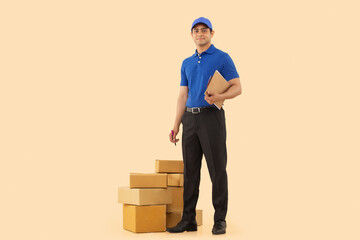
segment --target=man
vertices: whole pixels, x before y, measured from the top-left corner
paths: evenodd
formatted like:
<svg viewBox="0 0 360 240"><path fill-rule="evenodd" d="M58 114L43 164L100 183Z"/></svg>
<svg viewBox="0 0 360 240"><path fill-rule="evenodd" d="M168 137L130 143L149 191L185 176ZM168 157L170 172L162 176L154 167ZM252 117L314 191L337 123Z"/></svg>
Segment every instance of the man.
<svg viewBox="0 0 360 240"><path fill-rule="evenodd" d="M197 231L197 224L195 219L196 213L196 206L199 194L200 173L202 156L205 155L206 160L212 183L212 200L215 211L214 218L213 234L222 234L226 233L226 218L228 199L228 191L226 167L227 162L226 139L226 133L224 109L219 110L213 104L219 100L230 99L235 97L241 94L241 86L239 76L232 60L228 54L216 48L211 42L215 32L210 21L206 18L200 17L193 22L191 29L191 35L196 45L196 49L195 54L184 60L181 69L181 76L180 91L177 103L176 117L174 126L169 136L171 142L175 143L179 141L176 137L179 131L180 122L183 124L182 147L184 166L184 192L183 196L184 204L182 220L174 227L166 230L171 233L189 231ZM221 94L210 92L205 93L210 76L214 74L217 69L230 85L227 91Z"/></svg>

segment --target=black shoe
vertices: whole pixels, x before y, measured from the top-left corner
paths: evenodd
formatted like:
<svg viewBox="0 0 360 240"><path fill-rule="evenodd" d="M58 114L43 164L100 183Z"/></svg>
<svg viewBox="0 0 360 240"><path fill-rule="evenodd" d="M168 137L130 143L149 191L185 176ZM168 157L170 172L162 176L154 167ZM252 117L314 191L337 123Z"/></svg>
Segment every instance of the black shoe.
<svg viewBox="0 0 360 240"><path fill-rule="evenodd" d="M196 220L191 221L187 221L181 220L175 227L171 228L168 228L165 230L171 233L178 233L186 231L197 231L197 224Z"/></svg>
<svg viewBox="0 0 360 240"><path fill-rule="evenodd" d="M225 234L226 232L226 221L220 220L222 221L217 221L214 225L212 231L212 233L216 235L221 234Z"/></svg>

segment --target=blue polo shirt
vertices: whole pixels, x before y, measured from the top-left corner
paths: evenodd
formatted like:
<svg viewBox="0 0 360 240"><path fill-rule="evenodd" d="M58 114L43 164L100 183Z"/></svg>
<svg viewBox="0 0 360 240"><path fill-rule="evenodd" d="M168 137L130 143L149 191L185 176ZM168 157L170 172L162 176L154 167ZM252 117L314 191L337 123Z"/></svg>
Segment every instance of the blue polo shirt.
<svg viewBox="0 0 360 240"><path fill-rule="evenodd" d="M228 54L218 49L212 44L208 49L200 54L195 49L195 54L187 58L182 62L181 71L181 86L188 86L189 89L187 102L186 105L188 107L198 107L209 106L210 104L204 99L205 95L205 91L207 87L208 81L217 69L223 77L228 81L235 78L239 78L239 75L234 64L232 60Z"/></svg>

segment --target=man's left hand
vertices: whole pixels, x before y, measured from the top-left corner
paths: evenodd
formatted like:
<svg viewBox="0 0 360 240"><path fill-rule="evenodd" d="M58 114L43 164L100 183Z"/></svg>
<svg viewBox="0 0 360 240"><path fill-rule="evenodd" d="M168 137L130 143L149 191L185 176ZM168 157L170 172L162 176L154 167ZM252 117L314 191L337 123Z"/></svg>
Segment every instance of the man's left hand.
<svg viewBox="0 0 360 240"><path fill-rule="evenodd" d="M215 103L216 102L223 100L223 99L222 95L214 92L206 91L205 93L205 97L204 99L211 105Z"/></svg>

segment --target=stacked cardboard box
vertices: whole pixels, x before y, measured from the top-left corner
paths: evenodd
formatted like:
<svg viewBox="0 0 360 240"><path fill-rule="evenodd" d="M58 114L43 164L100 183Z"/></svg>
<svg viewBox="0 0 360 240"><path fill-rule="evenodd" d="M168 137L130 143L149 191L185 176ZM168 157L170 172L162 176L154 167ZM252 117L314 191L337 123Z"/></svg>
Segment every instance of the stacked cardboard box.
<svg viewBox="0 0 360 240"><path fill-rule="evenodd" d="M160 174L130 173L130 187L120 187L118 190L118 202L123 204L123 228L130 231L138 233L143 232L160 232L166 230L166 204L170 204L172 197L171 192L167 187L167 174Z"/></svg>
<svg viewBox="0 0 360 240"><path fill-rule="evenodd" d="M130 173L130 187L118 187L118 202L123 204L123 228L136 233L145 232L159 232L166 231L166 227L173 227L181 220L183 208L183 161L165 160L155 160L155 173ZM196 218L198 225L202 225L202 210L197 210Z"/></svg>

